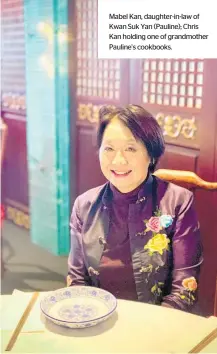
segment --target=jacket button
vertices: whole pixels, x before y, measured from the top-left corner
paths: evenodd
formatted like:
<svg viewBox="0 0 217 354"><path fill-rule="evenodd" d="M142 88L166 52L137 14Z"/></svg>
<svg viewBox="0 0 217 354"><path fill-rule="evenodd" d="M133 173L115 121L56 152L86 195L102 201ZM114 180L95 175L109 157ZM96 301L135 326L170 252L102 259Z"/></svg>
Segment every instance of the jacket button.
<svg viewBox="0 0 217 354"><path fill-rule="evenodd" d="M100 273L93 268L93 267L89 267L88 270L88 272L90 276L95 276L93 275L98 276L99 274Z"/></svg>
<svg viewBox="0 0 217 354"><path fill-rule="evenodd" d="M136 201L136 204L140 203L146 200L146 197L143 197L139 199Z"/></svg>
<svg viewBox="0 0 217 354"><path fill-rule="evenodd" d="M102 245L106 246L106 242L104 238L105 237L100 236L99 239L99 243Z"/></svg>

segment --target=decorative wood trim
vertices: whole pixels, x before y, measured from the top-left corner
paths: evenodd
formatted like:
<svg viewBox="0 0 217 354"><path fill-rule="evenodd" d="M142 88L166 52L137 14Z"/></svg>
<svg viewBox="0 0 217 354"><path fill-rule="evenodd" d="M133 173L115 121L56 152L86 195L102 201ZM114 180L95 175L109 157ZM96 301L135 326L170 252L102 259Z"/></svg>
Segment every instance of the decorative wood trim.
<svg viewBox="0 0 217 354"><path fill-rule="evenodd" d="M26 109L26 96L21 94L5 93L3 93L2 96L2 110L17 111L25 111Z"/></svg>
<svg viewBox="0 0 217 354"><path fill-rule="evenodd" d="M91 123L98 123L99 119L99 110L101 106L99 105L94 105L91 103L83 104L85 103L80 103L79 102L77 112L78 110L78 119L81 120L87 120Z"/></svg>
<svg viewBox="0 0 217 354"><path fill-rule="evenodd" d="M2 116L6 122L6 120L13 120L26 123L26 111L16 111L8 110L4 109L2 112Z"/></svg>
<svg viewBox="0 0 217 354"><path fill-rule="evenodd" d="M21 203L8 198L5 199L6 204L10 204L9 205L19 209L19 210L23 211L28 214L29 214L29 207Z"/></svg>
<svg viewBox="0 0 217 354"><path fill-rule="evenodd" d="M165 114L161 112L156 115L156 119L159 124L162 128L164 136L165 136L173 138L177 138L176 139L181 135L186 139L194 139L196 138L197 130L197 124L194 116L191 117L193 118L184 118L178 115L165 115Z"/></svg>
<svg viewBox="0 0 217 354"><path fill-rule="evenodd" d="M26 206L16 201L6 198L5 202L6 216L7 220L9 220L19 227L23 227L28 230L30 229L30 221L29 208Z"/></svg>

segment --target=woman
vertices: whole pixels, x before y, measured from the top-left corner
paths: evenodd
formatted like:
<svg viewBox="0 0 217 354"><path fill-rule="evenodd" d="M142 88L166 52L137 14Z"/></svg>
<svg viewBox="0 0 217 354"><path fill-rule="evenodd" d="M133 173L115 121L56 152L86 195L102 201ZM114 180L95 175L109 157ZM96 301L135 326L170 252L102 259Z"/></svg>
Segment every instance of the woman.
<svg viewBox="0 0 217 354"><path fill-rule="evenodd" d="M71 249L68 261L68 271L67 282L68 286L77 285L91 285L101 287L109 291L119 298L141 301L189 311L196 304L199 271L202 260L202 256L198 222L193 206L193 195L190 191L159 179L152 174L159 159L164 152L165 147L161 128L153 117L140 106L130 105L125 108L117 108L105 107L100 110L100 122L97 136L101 169L108 182L102 186L94 188L79 196L75 201L70 222L71 230Z"/></svg>

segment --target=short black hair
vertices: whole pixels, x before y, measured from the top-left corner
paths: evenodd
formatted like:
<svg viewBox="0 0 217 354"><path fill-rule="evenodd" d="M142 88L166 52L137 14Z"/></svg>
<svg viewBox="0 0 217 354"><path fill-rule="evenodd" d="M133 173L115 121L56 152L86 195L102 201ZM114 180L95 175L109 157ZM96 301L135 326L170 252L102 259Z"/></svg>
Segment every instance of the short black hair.
<svg viewBox="0 0 217 354"><path fill-rule="evenodd" d="M165 143L162 130L155 118L147 111L143 107L136 105L131 105L131 104L125 107L116 107L107 105L102 107L99 112L99 124L97 132L97 144L99 149L101 146L103 137L105 129L114 117L117 117L120 121L124 123L127 128L129 128L136 140L140 140L146 148L151 159L151 164L149 169L151 173L154 172L156 166L159 159L163 154L165 150Z"/></svg>

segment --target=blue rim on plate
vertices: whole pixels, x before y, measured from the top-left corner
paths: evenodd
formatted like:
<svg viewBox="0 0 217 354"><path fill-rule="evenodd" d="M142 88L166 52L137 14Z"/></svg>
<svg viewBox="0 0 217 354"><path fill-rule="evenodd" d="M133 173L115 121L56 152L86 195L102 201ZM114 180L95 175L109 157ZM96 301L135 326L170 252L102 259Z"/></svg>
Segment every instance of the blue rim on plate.
<svg viewBox="0 0 217 354"><path fill-rule="evenodd" d="M116 310L117 306L117 300L114 295L107 291L103 289L94 287L86 286L71 286L73 287L68 287L59 289L52 292L49 292L49 294L45 295L40 302L40 307L43 314L55 322L66 324L77 324L77 325L81 324L97 322L102 322L103 319L109 317ZM48 314L48 313L44 308L44 302L48 301L56 296L66 295L66 294L74 291L79 293L79 289L81 291L86 291L93 295L93 292L97 293L102 294L104 298L107 297L111 300L112 304L111 308L105 315L97 317L92 319L79 321L64 320L57 318L54 317ZM68 297L64 298L61 300L73 298L75 297ZM103 298L101 297L100 297L101 301ZM82 298L82 293L81 296Z"/></svg>

